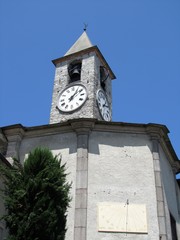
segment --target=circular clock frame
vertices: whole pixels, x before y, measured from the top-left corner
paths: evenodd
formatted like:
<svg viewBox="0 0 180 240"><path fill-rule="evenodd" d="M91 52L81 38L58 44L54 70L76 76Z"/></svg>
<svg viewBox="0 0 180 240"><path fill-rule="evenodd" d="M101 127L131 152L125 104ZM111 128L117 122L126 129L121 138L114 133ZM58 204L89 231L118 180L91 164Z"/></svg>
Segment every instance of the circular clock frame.
<svg viewBox="0 0 180 240"><path fill-rule="evenodd" d="M57 103L58 109L62 112L63 112L67 113L76 111L78 109L83 106L86 101L88 96L86 87L84 85L80 84L75 84L68 86L64 89L62 91L59 96L58 101L58 105Z"/></svg>
<svg viewBox="0 0 180 240"><path fill-rule="evenodd" d="M103 120L107 121L111 121L111 115L110 108L106 95L102 89L99 89L96 94L96 99L98 108L101 116Z"/></svg>

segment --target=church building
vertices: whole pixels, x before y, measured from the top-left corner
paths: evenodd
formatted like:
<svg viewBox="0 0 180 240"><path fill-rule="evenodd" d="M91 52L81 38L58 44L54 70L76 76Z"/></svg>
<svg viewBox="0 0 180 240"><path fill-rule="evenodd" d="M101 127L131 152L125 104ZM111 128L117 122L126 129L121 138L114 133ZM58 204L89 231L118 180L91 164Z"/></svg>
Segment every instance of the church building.
<svg viewBox="0 0 180 240"><path fill-rule="evenodd" d="M2 127L0 129L0 160L11 162L13 157L18 157L22 163L30 151L37 147L48 147L54 155L61 154L62 161L67 163L68 181L72 182L71 194L72 198L71 205L68 211L66 240L117 240L121 239L146 240L180 240L180 190L175 175L180 172L180 162L172 146L168 136L169 131L166 126L158 124L139 124L112 121L112 82L115 78L114 74L98 47L92 45L85 30L79 38L63 57L53 60L55 68L55 75L49 124L31 127L25 127L20 124ZM0 226L2 237L4 229L3 222Z"/></svg>

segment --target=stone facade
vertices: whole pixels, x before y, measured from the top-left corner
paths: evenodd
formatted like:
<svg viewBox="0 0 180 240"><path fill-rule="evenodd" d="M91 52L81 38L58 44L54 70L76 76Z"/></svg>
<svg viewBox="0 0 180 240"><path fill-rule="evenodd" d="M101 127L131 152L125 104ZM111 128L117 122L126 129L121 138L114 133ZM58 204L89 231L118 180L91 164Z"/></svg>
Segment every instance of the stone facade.
<svg viewBox="0 0 180 240"><path fill-rule="evenodd" d="M96 99L96 94L98 89L101 89L100 78L100 66L107 65L102 58L102 56L97 48L98 47L92 47L83 51L67 56L60 58L62 59L57 59L53 61L56 67L53 93L51 110L50 119L50 124L60 122L64 122L70 119L85 118L94 118L102 120L97 106ZM78 83L82 84L87 88L88 97L84 105L76 111L68 113L61 112L57 107L58 100L60 94L66 87ZM70 78L68 72L68 65L75 60L80 60L82 63L80 80L72 83L70 83ZM105 90L110 106L110 111L112 116L112 99L111 80L114 76L110 74L105 83L106 85Z"/></svg>

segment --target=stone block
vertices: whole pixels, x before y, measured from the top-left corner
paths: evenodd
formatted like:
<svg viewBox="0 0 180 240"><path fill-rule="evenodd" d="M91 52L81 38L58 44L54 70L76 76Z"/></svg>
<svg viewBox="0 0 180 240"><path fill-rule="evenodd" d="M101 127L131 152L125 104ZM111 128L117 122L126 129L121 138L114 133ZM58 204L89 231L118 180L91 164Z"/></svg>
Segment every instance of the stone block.
<svg viewBox="0 0 180 240"><path fill-rule="evenodd" d="M161 175L160 171L155 171L155 183L157 187L161 187L162 186L161 179Z"/></svg>
<svg viewBox="0 0 180 240"><path fill-rule="evenodd" d="M75 227L86 227L87 217L87 209L75 209Z"/></svg>
<svg viewBox="0 0 180 240"><path fill-rule="evenodd" d="M76 172L76 189L87 188L87 171L85 170L80 171L82 170Z"/></svg>
<svg viewBox="0 0 180 240"><path fill-rule="evenodd" d="M85 240L86 238L86 228L82 227L75 227L74 232L74 240Z"/></svg>
<svg viewBox="0 0 180 240"><path fill-rule="evenodd" d="M157 201L163 201L163 192L162 187L156 187L157 195Z"/></svg>
<svg viewBox="0 0 180 240"><path fill-rule="evenodd" d="M160 168L160 164L159 160L154 160L154 170L156 171L160 171L161 169Z"/></svg>
<svg viewBox="0 0 180 240"><path fill-rule="evenodd" d="M157 152L153 152L153 159L155 160L159 160L159 153Z"/></svg>
<svg viewBox="0 0 180 240"><path fill-rule="evenodd" d="M85 208L83 209L87 208L87 190L85 189L77 189L76 192L75 208Z"/></svg>
<svg viewBox="0 0 180 240"><path fill-rule="evenodd" d="M160 238L158 239L163 240L168 240L166 235L160 235Z"/></svg>
<svg viewBox="0 0 180 240"><path fill-rule="evenodd" d="M159 221L159 231L160 235L166 235L166 230L165 217L158 217Z"/></svg>
<svg viewBox="0 0 180 240"><path fill-rule="evenodd" d="M87 154L84 155L86 156L78 157L77 162L77 169L78 171L87 170L88 169L88 165L87 156L86 157Z"/></svg>
<svg viewBox="0 0 180 240"><path fill-rule="evenodd" d="M164 206L164 202L160 201L157 202L158 216L163 217L165 216Z"/></svg>
<svg viewBox="0 0 180 240"><path fill-rule="evenodd" d="M87 139L88 141L88 135L84 134L85 135L79 135L78 138L78 144L77 142L78 148L83 148L87 149L88 144Z"/></svg>

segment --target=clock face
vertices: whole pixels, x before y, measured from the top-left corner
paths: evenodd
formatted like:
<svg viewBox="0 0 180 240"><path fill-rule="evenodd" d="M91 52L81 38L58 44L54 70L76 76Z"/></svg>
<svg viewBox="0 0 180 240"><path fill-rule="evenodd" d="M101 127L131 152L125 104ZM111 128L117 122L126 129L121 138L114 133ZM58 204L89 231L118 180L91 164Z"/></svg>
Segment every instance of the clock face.
<svg viewBox="0 0 180 240"><path fill-rule="evenodd" d="M59 110L63 111L64 112L70 112L75 110L82 106L85 102L87 98L87 91L85 87L83 85L79 84L75 84L75 85L70 86L64 89L61 93L59 98L58 105Z"/></svg>
<svg viewBox="0 0 180 240"><path fill-rule="evenodd" d="M111 120L111 116L109 104L106 96L104 92L100 89L97 91L96 100L97 98L97 103L100 113L102 117L105 121L109 121Z"/></svg>

